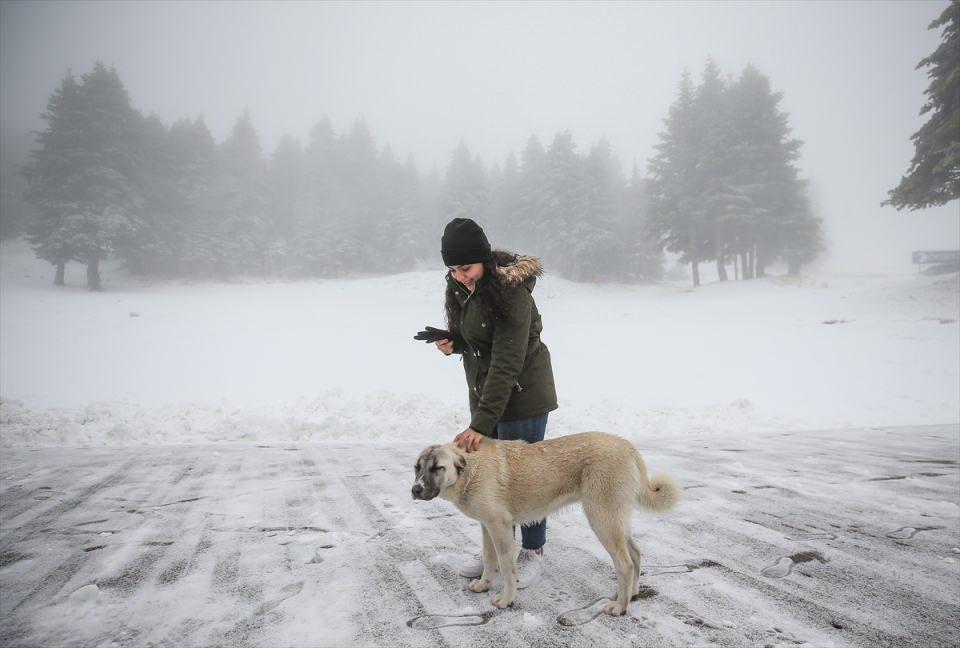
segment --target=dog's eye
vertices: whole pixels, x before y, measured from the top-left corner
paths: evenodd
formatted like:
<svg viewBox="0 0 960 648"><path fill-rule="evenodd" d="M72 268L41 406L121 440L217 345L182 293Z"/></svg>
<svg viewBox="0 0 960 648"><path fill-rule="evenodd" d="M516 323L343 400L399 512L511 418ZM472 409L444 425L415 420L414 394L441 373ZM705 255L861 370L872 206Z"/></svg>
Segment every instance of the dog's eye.
<svg viewBox="0 0 960 648"><path fill-rule="evenodd" d="M435 466L430 470L434 472L435 472L439 470L445 470L445 466Z"/></svg>

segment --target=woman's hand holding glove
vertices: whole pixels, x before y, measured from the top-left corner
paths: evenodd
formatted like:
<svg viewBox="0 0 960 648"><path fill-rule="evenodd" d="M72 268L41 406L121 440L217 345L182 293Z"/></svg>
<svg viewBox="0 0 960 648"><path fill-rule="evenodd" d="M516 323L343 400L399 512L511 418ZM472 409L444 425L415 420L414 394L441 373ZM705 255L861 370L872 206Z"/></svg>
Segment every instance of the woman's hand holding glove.
<svg viewBox="0 0 960 648"><path fill-rule="evenodd" d="M444 354L448 356L455 352L455 346L457 338L459 337L446 330L440 329L426 325L425 329L417 333L414 337L415 340L421 340L428 343L434 342L439 350Z"/></svg>
<svg viewBox="0 0 960 648"><path fill-rule="evenodd" d="M426 326L425 329L417 333L414 337L415 340L422 340L428 343L435 342L446 339L447 340L453 340L453 336L449 331L429 326Z"/></svg>

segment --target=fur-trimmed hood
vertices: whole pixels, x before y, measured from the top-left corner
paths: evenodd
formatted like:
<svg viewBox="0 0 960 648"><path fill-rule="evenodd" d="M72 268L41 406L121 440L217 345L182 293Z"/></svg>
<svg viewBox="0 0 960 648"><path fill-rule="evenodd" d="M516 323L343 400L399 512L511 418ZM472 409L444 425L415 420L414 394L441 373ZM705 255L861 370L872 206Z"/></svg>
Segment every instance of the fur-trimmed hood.
<svg viewBox="0 0 960 648"><path fill-rule="evenodd" d="M499 250L493 250L492 255L497 267L497 271L504 284L511 286L517 286L523 284L529 280L533 279L529 287L531 288L536 279L543 275L543 267L538 257L527 255L521 255Z"/></svg>

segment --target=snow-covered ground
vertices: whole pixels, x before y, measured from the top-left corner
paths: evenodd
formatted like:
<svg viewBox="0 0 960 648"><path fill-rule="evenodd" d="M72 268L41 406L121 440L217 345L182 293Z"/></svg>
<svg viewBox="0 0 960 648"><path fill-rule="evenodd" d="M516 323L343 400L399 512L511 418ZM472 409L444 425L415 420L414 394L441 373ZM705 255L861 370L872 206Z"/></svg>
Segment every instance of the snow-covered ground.
<svg viewBox="0 0 960 648"><path fill-rule="evenodd" d="M620 620L597 616L599 599L612 594L615 583L610 561L576 508L550 518L545 578L521 593L514 609L496 612L486 596L467 592L454 567L477 547L478 527L442 501L413 502L409 493L414 458L423 445L448 440L469 422L460 363L411 338L424 324L442 325L443 269L336 281L206 283L141 281L107 268L105 293L83 291L81 267L71 266L66 289L51 286L52 272L21 243L4 243L0 248L0 640L3 646L610 646L614 645L953 646L960 642L960 286L957 275L824 276L704 285L596 286L545 277L536 292L554 362L561 407L550 416L548 437L598 428L635 441L652 470L673 473L685 488L683 503L669 515L635 517L635 534L644 552L641 597Z"/></svg>
<svg viewBox="0 0 960 648"><path fill-rule="evenodd" d="M108 267L105 293L86 293L80 265L69 265L67 288L52 287L52 266L36 260L22 241L0 246L0 440L3 446L236 442L403 441L431 442L452 436L467 424L466 391L460 363L411 338L424 324L442 325L443 269L380 277L292 282L247 281L234 283L142 282ZM683 282L644 286L577 284L547 275L534 292L545 322L543 337L552 352L561 408L551 415L548 436L599 428L635 439L694 434L948 423L960 422L960 286L957 275L823 276L709 284L695 291Z"/></svg>
<svg viewBox="0 0 960 648"><path fill-rule="evenodd" d="M6 646L309 646L474 647L596 646L901 646L948 647L960 643L960 517L957 425L751 435L724 433L647 440L640 446L651 470L672 472L686 488L677 509L661 516L634 515L634 532L643 553L640 597L622 618L599 617L598 600L613 595L616 585L612 565L577 506L549 518L545 577L519 594L514 609L495 611L485 594L470 593L455 567L479 543L479 528L445 501L414 502L410 495L417 444L236 444L83 449L43 448L4 449L0 482L0 644Z"/></svg>

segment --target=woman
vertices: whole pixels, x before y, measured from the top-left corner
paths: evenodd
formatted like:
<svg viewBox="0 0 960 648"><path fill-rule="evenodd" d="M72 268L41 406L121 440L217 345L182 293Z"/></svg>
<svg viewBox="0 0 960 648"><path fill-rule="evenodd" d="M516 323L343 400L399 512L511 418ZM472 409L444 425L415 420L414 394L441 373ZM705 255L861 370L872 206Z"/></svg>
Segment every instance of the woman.
<svg viewBox="0 0 960 648"><path fill-rule="evenodd" d="M441 240L441 257L448 268L445 309L448 329L452 338L437 341L436 346L444 355L461 354L469 391L471 419L469 427L455 437L454 442L468 452L475 451L485 437L504 440L521 440L532 443L543 440L549 411L558 408L549 351L540 340L541 318L532 295L537 277L542 276L542 267L536 258L492 250L483 230L472 219L456 218L447 225ZM518 588L527 587L538 578L543 568L543 548L546 538L546 519L534 525L521 527L522 549L518 558ZM472 578L480 577L483 569L482 558L478 554L461 567L460 575Z"/></svg>

